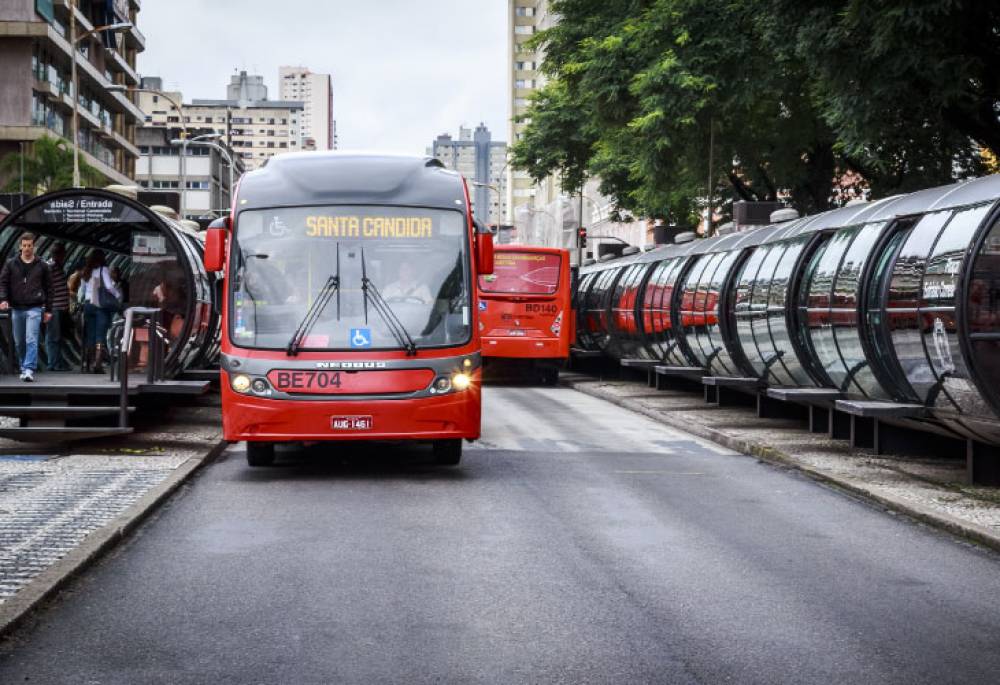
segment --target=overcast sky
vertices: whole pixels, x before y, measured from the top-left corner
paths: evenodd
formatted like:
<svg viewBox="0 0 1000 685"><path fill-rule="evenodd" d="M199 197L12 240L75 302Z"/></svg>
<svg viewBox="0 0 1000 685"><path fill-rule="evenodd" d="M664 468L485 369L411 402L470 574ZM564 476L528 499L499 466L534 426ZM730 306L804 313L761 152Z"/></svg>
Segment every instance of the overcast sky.
<svg viewBox="0 0 1000 685"><path fill-rule="evenodd" d="M224 98L231 74L241 69L264 76L270 98L279 99L278 68L282 65L300 65L332 76L334 105L340 147L423 153L438 134L485 122L496 140L506 140L507 103L506 0L192 0L145 0L138 16L138 27L146 37L146 51L139 54L138 69L143 76L162 76L165 88L182 92L186 102L196 98Z"/></svg>

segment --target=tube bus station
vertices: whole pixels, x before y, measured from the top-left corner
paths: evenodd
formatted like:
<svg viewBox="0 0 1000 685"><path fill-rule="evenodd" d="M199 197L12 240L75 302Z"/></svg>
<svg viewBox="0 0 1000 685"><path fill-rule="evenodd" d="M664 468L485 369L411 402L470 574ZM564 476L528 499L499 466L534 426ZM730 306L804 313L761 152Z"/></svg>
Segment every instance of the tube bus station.
<svg viewBox="0 0 1000 685"><path fill-rule="evenodd" d="M0 437L37 441L70 440L131 432L126 418L136 409L129 402L135 398L205 393L214 374L203 372L216 367L219 349L219 315L214 303L214 280L203 267L203 233L120 192L92 189L56 191L33 199L7 216L0 225L0 253L5 261L18 254L20 236L33 233L38 256L47 260L58 243L66 250L63 270L68 277L83 270L90 254L101 253L109 269L119 277L123 292L122 311L144 312L132 321L125 357L121 356L125 320L121 316L91 350L85 349L83 317L73 316L71 329L63 334L62 355L73 372L42 372L33 384L19 383L16 373L17 359L9 334L1 337L5 376L0 374L0 414L18 418L20 425L0 428ZM88 354L108 370L105 374L81 373Z"/></svg>
<svg viewBox="0 0 1000 685"><path fill-rule="evenodd" d="M808 407L811 429L880 452L913 450L919 445L940 449L933 436L951 439L944 451L967 451L970 481L1000 483L1000 176L989 177L846 207L754 230L671 246L584 266L577 291L579 349L608 356L624 367L644 371L653 387L684 377L703 384L708 400L718 403L735 394L753 397L760 416Z"/></svg>

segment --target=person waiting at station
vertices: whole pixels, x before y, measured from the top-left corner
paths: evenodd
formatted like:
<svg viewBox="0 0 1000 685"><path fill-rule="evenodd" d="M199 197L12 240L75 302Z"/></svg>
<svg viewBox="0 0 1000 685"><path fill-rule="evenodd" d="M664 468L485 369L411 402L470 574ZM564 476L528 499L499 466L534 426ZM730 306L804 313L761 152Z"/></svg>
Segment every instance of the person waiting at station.
<svg viewBox="0 0 1000 685"><path fill-rule="evenodd" d="M72 334L72 321L70 315L70 297L67 278L64 270L66 251L64 244L56 241L50 249L50 258L47 263L52 281L52 317L45 327L45 346L47 366L49 371L60 372L70 371L70 368L64 357L64 341Z"/></svg>
<svg viewBox="0 0 1000 685"><path fill-rule="evenodd" d="M161 323L169 333L169 338L171 342L178 339L183 328L183 308L185 300L184 275L178 268L163 268L158 284L153 289L151 296L155 306L161 309Z"/></svg>
<svg viewBox="0 0 1000 685"><path fill-rule="evenodd" d="M410 262L404 261L399 265L398 280L388 284L382 292L382 295L387 302L411 302L429 305L433 300L430 290L425 283L419 282L416 278L416 270Z"/></svg>
<svg viewBox="0 0 1000 685"><path fill-rule="evenodd" d="M49 266L36 257L34 250L35 236L27 232L22 234L19 241L20 253L6 262L0 272L0 310L12 310L13 335L21 372L21 381L32 382L37 365L39 332L43 318L47 323L51 318L52 284Z"/></svg>
<svg viewBox="0 0 1000 685"><path fill-rule="evenodd" d="M103 373L106 335L113 316L121 307L122 293L115 284L107 267L104 252L95 249L88 256L81 277L79 296L83 304L84 320L84 352L81 372Z"/></svg>
<svg viewBox="0 0 1000 685"><path fill-rule="evenodd" d="M112 280L118 289L122 296L122 304L130 302L129 295L129 284L127 280L125 280L121 270L118 266L110 266L110 272Z"/></svg>

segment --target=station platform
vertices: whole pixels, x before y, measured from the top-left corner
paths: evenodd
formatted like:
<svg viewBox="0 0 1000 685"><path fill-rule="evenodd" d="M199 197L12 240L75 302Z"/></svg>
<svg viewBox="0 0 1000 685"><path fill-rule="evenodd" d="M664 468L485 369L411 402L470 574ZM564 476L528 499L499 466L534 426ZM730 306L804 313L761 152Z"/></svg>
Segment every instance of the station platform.
<svg viewBox="0 0 1000 685"><path fill-rule="evenodd" d="M55 373L37 373L34 382L23 382L18 376L8 375L0 376L0 417L7 417L0 425L0 438L31 442L63 442L127 434L134 430L129 424L131 417L144 408L139 399L197 397L208 391L212 381L205 379L149 380L145 372L130 374L124 383L105 374L86 374L77 372Z"/></svg>

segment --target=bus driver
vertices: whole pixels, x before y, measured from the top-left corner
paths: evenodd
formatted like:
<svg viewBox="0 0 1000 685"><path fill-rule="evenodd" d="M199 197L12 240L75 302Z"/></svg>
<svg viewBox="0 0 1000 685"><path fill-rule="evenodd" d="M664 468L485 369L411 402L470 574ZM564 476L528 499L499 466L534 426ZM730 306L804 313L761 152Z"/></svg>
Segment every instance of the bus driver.
<svg viewBox="0 0 1000 685"><path fill-rule="evenodd" d="M394 301L401 302L418 302L424 305L430 305L434 299L425 283L421 283L416 280L416 273L412 264L406 260L399 265L398 280L387 285L382 294L385 300L390 303Z"/></svg>

